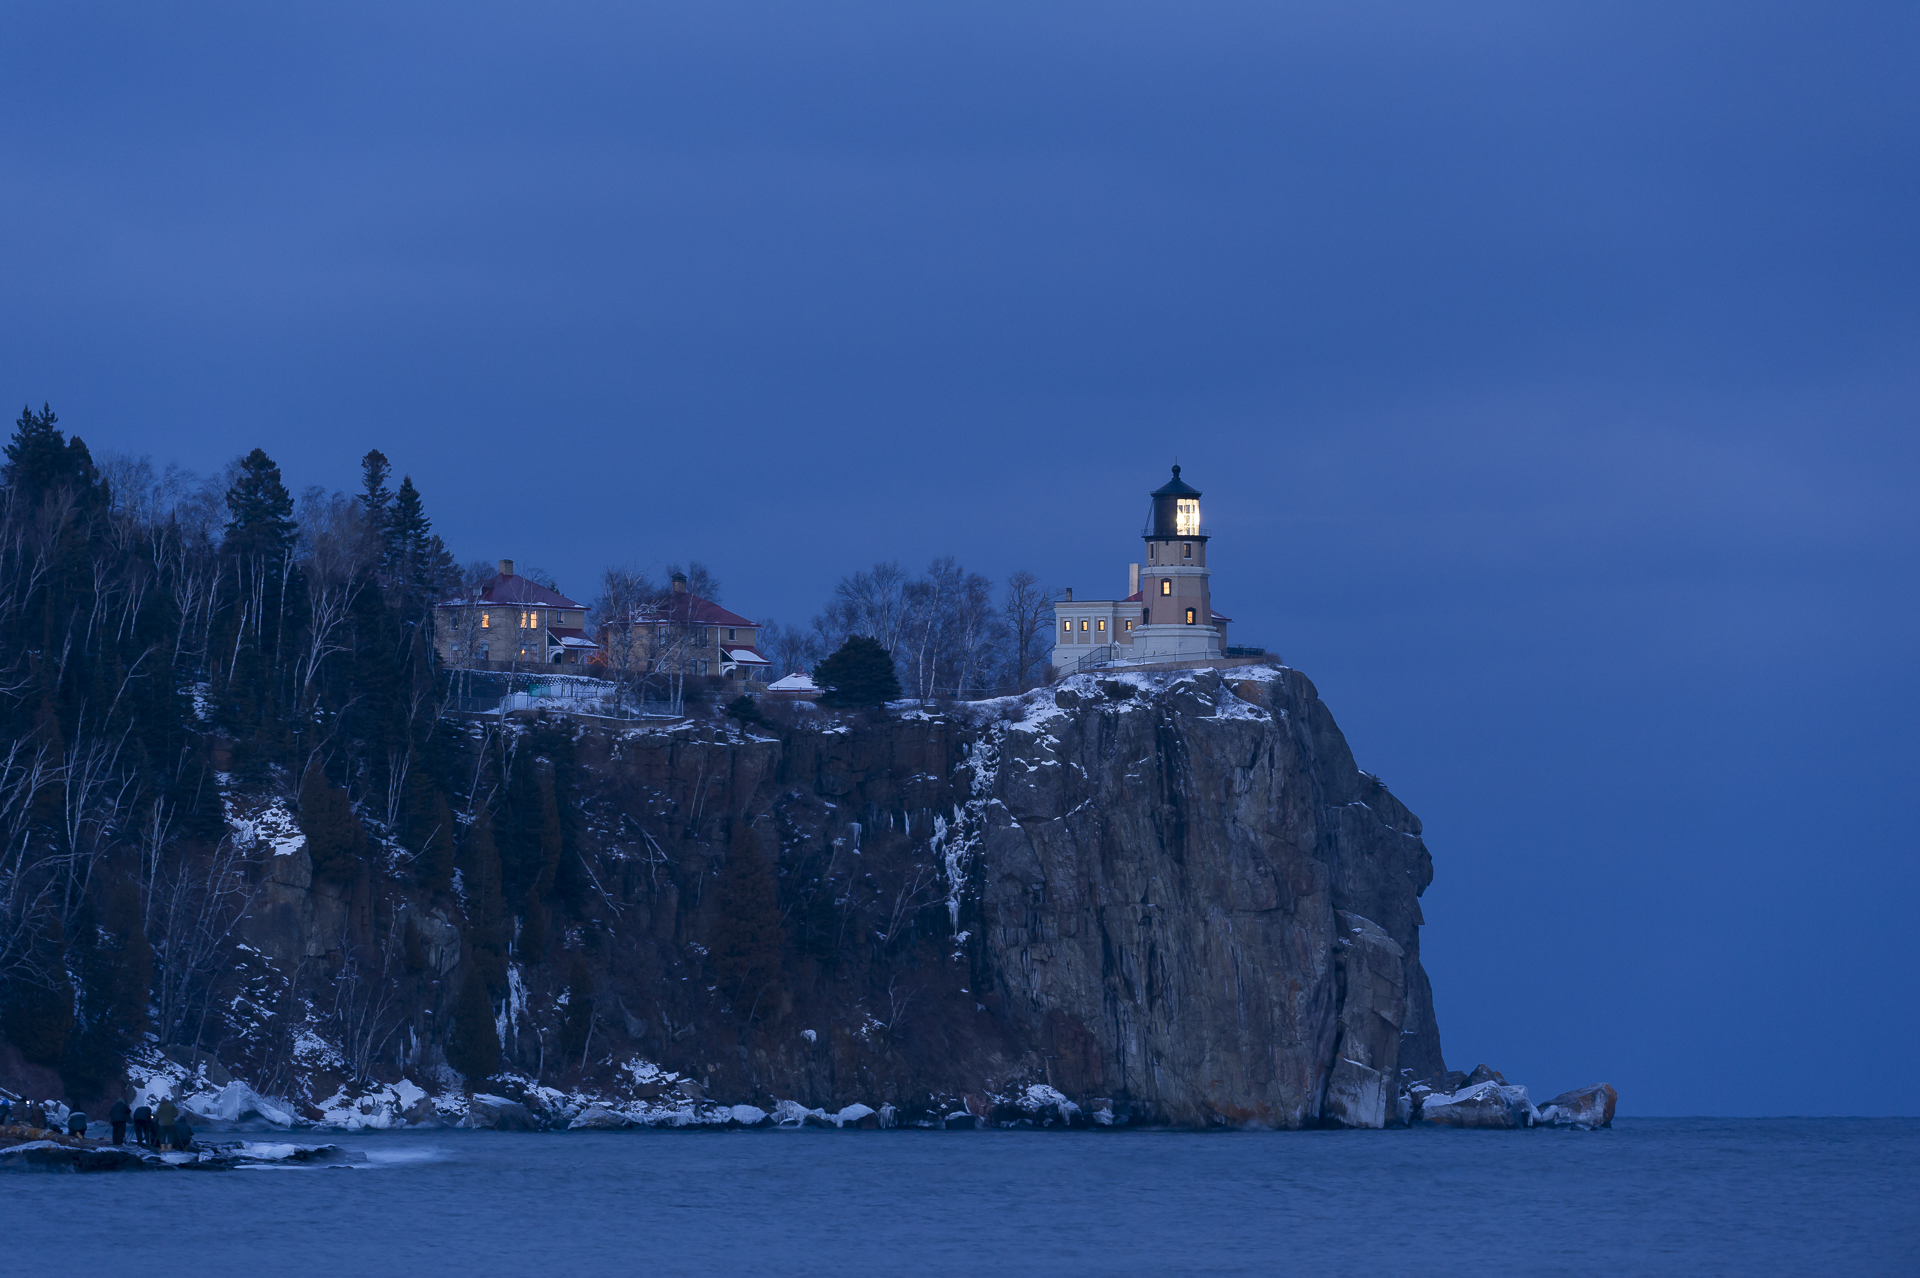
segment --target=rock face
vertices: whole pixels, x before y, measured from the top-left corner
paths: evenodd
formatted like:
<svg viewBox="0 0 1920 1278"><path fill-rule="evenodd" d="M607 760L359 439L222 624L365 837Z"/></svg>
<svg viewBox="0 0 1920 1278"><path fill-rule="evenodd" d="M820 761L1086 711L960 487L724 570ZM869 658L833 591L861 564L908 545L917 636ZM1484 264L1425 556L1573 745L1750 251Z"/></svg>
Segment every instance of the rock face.
<svg viewBox="0 0 1920 1278"><path fill-rule="evenodd" d="M979 862L982 964L1008 992L1008 1011L1020 1038L1048 1048L1054 1085L1071 1094L1114 1096L1174 1123L1296 1127L1322 1119L1375 1128L1386 1122L1400 1069L1440 1060L1428 986L1418 962L1419 895L1432 875L1418 822L1374 779L1358 771L1328 712L1303 677L1288 671L1229 683L1211 671L1149 687L1074 679L1054 695L1055 708L988 733L972 751L975 798L962 836Z"/></svg>
<svg viewBox="0 0 1920 1278"><path fill-rule="evenodd" d="M1445 1072L1419 947L1420 895L1433 875L1419 821L1355 761L1310 681L1292 669L1071 678L1021 698L872 719L774 706L778 727L746 729L724 722L615 733L562 720L469 729L475 777L527 750L552 781L564 851L550 896L507 902L545 927L512 926L505 991L494 999L505 1071L622 1100L657 1096L669 1071L681 1099L840 1111L859 1104L907 1123L974 1126L991 1122L1379 1127L1393 1120L1402 1081ZM343 890L314 884L303 850L264 862L245 929L258 1005L290 1004L275 975L326 962L361 928L363 954L406 954L375 1078L424 1077L446 1068L441 1052L478 936L459 896L408 889L403 878ZM309 1045L300 1061L316 1097L341 1084L346 1070ZM569 1009L590 995L591 1051L558 1052ZM266 1053L271 1034L236 1022L216 1054ZM477 1098L468 1122L496 1126L521 1122L511 1103ZM284 1059L231 1060L246 1077L286 1074ZM380 927L405 925L407 942L379 947Z"/></svg>

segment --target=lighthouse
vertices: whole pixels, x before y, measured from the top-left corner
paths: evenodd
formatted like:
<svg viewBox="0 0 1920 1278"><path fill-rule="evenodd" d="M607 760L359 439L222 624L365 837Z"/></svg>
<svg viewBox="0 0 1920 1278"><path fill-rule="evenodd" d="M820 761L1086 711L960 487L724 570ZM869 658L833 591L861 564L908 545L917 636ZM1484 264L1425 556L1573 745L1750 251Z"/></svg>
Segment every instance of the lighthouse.
<svg viewBox="0 0 1920 1278"><path fill-rule="evenodd" d="M1230 619L1213 611L1208 561L1209 531L1201 518L1200 491L1181 478L1181 468L1174 464L1170 480L1150 493L1149 513L1143 533L1143 561L1128 565L1128 595L1122 599L1074 600L1071 590L1056 606L1053 667L1063 673L1085 666L1216 662L1224 656L1225 628Z"/></svg>

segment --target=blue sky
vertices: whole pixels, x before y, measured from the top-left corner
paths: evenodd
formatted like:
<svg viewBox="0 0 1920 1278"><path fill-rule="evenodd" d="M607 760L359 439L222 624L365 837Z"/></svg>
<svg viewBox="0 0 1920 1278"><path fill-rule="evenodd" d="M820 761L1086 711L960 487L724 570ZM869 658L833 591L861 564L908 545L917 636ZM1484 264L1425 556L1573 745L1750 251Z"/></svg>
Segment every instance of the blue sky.
<svg viewBox="0 0 1920 1278"><path fill-rule="evenodd" d="M54 406L88 443L208 470L259 444L300 484L353 485L358 454L378 446L417 481L455 553L542 566L583 597L604 564L707 560L736 611L802 623L847 570L950 553L995 577L1022 566L1089 596L1121 588L1149 491L1177 452L1214 528L1215 598L1243 641L1264 642L1315 679L1363 761L1424 817L1437 866L1424 939L1450 1064L1488 1062L1543 1091L1609 1078L1631 1113L1913 1113L1915 947L1920 357L1920 12L1908 4L1327 4L130 5L14 3L1 12L0 151L11 186L0 208L0 393Z"/></svg>

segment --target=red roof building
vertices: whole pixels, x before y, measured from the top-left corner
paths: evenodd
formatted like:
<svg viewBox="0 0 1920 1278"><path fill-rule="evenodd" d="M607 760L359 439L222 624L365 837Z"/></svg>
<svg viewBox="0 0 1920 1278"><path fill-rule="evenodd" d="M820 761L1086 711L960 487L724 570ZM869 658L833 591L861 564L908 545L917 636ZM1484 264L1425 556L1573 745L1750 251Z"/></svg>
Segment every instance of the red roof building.
<svg viewBox="0 0 1920 1278"><path fill-rule="evenodd" d="M498 573L469 596L450 598L436 606L435 644L443 663L456 669L475 664L580 664L599 651L599 645L586 635L586 606L513 571L513 560L501 559Z"/></svg>
<svg viewBox="0 0 1920 1278"><path fill-rule="evenodd" d="M669 594L638 608L623 619L601 619L599 630L601 657L610 668L639 674L656 673L701 676L723 676L740 682L755 678L772 665L756 648L758 624L689 591L686 575L675 573Z"/></svg>

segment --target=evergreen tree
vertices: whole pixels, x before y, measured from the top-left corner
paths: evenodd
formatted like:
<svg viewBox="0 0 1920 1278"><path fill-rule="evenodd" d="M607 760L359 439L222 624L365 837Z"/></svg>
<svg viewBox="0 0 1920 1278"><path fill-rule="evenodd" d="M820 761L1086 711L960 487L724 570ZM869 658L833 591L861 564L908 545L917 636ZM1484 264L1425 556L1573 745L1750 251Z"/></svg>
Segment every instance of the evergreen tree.
<svg viewBox="0 0 1920 1278"><path fill-rule="evenodd" d="M567 1001L561 1027L560 1046L562 1056L566 1058L583 1055L586 1050L590 1036L594 993L589 969L582 955L575 954L571 961L566 989Z"/></svg>
<svg viewBox="0 0 1920 1278"><path fill-rule="evenodd" d="M153 977L153 955L144 930L138 890L130 880L104 877L97 879L75 927L67 962L76 980L75 1019L60 1070L68 1090L84 1096L105 1094L121 1076L124 1054L138 1043L147 1026L147 1000Z"/></svg>
<svg viewBox="0 0 1920 1278"><path fill-rule="evenodd" d="M774 1005L768 996L781 983L786 939L779 908L773 867L760 851L758 841L746 827L737 827L718 881L718 911L709 944L717 984L736 1012L744 1017L765 1017Z"/></svg>
<svg viewBox="0 0 1920 1278"><path fill-rule="evenodd" d="M283 563L296 542L297 526L293 517L293 500L282 480L278 466L261 449L255 448L241 460L238 475L225 496L230 515L222 547L229 555L256 557L268 563Z"/></svg>
<svg viewBox="0 0 1920 1278"><path fill-rule="evenodd" d="M30 1064L58 1066L66 1053L75 1015L75 994L65 968L63 930L56 915L39 925L29 943L31 969L15 969L0 992L0 1032Z"/></svg>
<svg viewBox="0 0 1920 1278"><path fill-rule="evenodd" d="M347 791L331 785L317 761L310 765L303 780L300 795L299 823L306 838L314 881L344 884L351 882L364 866L367 841L364 827L352 807Z"/></svg>
<svg viewBox="0 0 1920 1278"><path fill-rule="evenodd" d="M476 971L469 970L455 1005L452 1029L445 1045L445 1052L449 1065L465 1077L470 1086L491 1076L499 1070L501 1063L501 1047L492 1004L484 978Z"/></svg>
<svg viewBox="0 0 1920 1278"><path fill-rule="evenodd" d="M445 792L428 778L424 768L415 765L407 774L407 800L402 843L415 855L415 872L423 886L438 892L450 888L454 866L454 817Z"/></svg>
<svg viewBox="0 0 1920 1278"><path fill-rule="evenodd" d="M879 706L900 696L901 689L891 654L876 641L865 636L854 635L848 638L837 651L820 663L813 675L816 684L827 690L821 699L823 704L839 707Z"/></svg>
<svg viewBox="0 0 1920 1278"><path fill-rule="evenodd" d="M363 489L360 500L369 527L384 533L393 496L386 483L390 473L390 466L387 458L377 450L371 450L362 457Z"/></svg>
<svg viewBox="0 0 1920 1278"><path fill-rule="evenodd" d="M267 780L269 764L283 761L291 743L294 655L298 650L298 633L305 611L304 584L292 560L298 529L293 517L293 502L273 461L257 447L242 459L226 497L230 517L220 550L227 563L224 604L212 639L215 658L229 661L216 716L235 743L235 770L245 783L257 785Z"/></svg>
<svg viewBox="0 0 1920 1278"><path fill-rule="evenodd" d="M466 831L461 869L467 925L465 940L476 972L492 992L500 995L507 989L507 925L501 886L501 860L496 844L492 817L484 801L476 807L475 818Z"/></svg>
<svg viewBox="0 0 1920 1278"><path fill-rule="evenodd" d="M440 537L431 532L431 522L424 510L424 504L409 475L405 476L394 498L387 528L387 576L398 594L404 619L425 618L455 575L453 560Z"/></svg>
<svg viewBox="0 0 1920 1278"><path fill-rule="evenodd" d="M26 406L16 424L16 434L3 450L7 461L0 469L0 481L34 504L62 487L85 496L98 480L89 450L78 437L68 441L57 428L58 417L47 404L38 414Z"/></svg>

